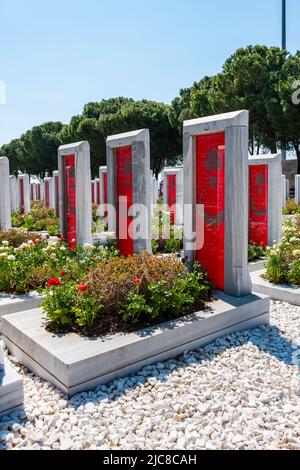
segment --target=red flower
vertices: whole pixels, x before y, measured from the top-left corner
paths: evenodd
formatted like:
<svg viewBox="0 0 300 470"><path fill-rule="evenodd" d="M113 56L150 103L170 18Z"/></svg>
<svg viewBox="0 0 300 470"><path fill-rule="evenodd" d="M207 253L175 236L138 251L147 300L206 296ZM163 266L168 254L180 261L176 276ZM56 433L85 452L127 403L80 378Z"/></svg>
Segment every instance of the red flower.
<svg viewBox="0 0 300 470"><path fill-rule="evenodd" d="M37 239L33 238L30 240L35 244L36 244L36 240Z"/></svg>
<svg viewBox="0 0 300 470"><path fill-rule="evenodd" d="M64 268L61 272L61 276L65 276L66 275L66 271Z"/></svg>
<svg viewBox="0 0 300 470"><path fill-rule="evenodd" d="M142 281L142 279L140 278L135 278L134 282L138 284L140 284Z"/></svg>
<svg viewBox="0 0 300 470"><path fill-rule="evenodd" d="M80 284L82 285L78 285L80 286L78 287L81 292L85 292L88 288L86 284Z"/></svg>
<svg viewBox="0 0 300 470"><path fill-rule="evenodd" d="M61 241L64 242L65 242L65 238L61 237Z"/></svg>
<svg viewBox="0 0 300 470"><path fill-rule="evenodd" d="M48 286L51 287L56 286L60 286L62 285L61 281L57 278L51 278L53 279L49 279L48 282Z"/></svg>
<svg viewBox="0 0 300 470"><path fill-rule="evenodd" d="M57 238L61 239L62 237L62 236L59 231L56 236L57 236Z"/></svg>
<svg viewBox="0 0 300 470"><path fill-rule="evenodd" d="M46 234L46 239L49 239L50 237L50 235L48 234Z"/></svg>

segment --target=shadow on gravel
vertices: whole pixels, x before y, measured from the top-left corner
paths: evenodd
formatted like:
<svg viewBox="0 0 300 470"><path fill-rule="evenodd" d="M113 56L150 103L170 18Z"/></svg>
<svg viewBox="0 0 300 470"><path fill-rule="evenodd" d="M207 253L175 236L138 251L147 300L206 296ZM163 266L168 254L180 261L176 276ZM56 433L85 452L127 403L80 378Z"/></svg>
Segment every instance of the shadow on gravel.
<svg viewBox="0 0 300 470"><path fill-rule="evenodd" d="M295 352L299 359L297 363L300 373L300 345L294 342L289 340L283 336L284 332L277 327L267 325L256 329L248 330L222 337L207 345L195 350L190 354L184 354L174 359L171 359L163 363L159 363L144 368L140 371L125 378L121 379L117 379L105 385L98 386L94 391L81 393L71 398L67 401L67 407L77 410L81 406L97 404L102 403L112 403L116 401L123 395L131 391L146 384L150 378L156 378L156 382L166 382L171 374L175 371L210 360L214 359L230 349L234 349L245 344L252 344L265 353L270 355L287 365L295 365ZM5 417L0 417L0 451L6 448L6 436L13 431L13 424L20 424L24 427L29 420L25 412L21 410L18 410ZM57 400L67 399L63 393L58 390ZM94 411L84 410L87 416L93 415Z"/></svg>

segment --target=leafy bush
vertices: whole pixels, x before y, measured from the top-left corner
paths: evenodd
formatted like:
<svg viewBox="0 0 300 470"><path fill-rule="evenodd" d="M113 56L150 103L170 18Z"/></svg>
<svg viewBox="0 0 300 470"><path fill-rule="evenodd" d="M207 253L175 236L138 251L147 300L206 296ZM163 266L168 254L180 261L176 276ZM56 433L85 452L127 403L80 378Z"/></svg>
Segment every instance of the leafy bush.
<svg viewBox="0 0 300 470"><path fill-rule="evenodd" d="M286 203L285 207L283 210L283 214L286 215L294 215L300 213L300 206L296 204L295 200L293 199L289 199Z"/></svg>
<svg viewBox="0 0 300 470"><path fill-rule="evenodd" d="M46 299L43 305L45 311L51 322L51 326L55 328L64 328L83 331L89 334L105 334L122 330L132 329L133 324L141 327L158 322L177 317L201 307L210 295L210 288L206 276L197 264L188 272L182 262L172 257L164 258L156 258L145 253L141 255L125 258L112 258L101 262L84 277L80 286L62 279L58 285L54 285L47 288ZM78 295L78 289L82 288L83 292Z"/></svg>
<svg viewBox="0 0 300 470"><path fill-rule="evenodd" d="M27 240L16 247L13 245L21 240L9 232L4 235L10 240L2 240L0 247L0 292L20 294L26 293L33 289L43 288L47 282L49 278L62 276L68 281L79 282L86 274L89 269L96 266L103 259L110 258L118 254L117 250L112 246L108 247L94 247L91 245L86 245L83 249L78 247L75 252L71 251L67 245L61 240L57 241L49 240L41 238Z"/></svg>
<svg viewBox="0 0 300 470"><path fill-rule="evenodd" d="M51 235L55 235L59 230L59 219L55 215L53 209L48 209L43 207L39 204L33 204L31 210L30 214L21 214L18 212L12 216L12 226L19 228L25 228L30 231L47 231Z"/></svg>
<svg viewBox="0 0 300 470"><path fill-rule="evenodd" d="M0 245L1 245L3 241L7 241L9 246L17 248L22 244L28 241L33 239L37 236L35 234L20 230L12 229L6 232L0 232Z"/></svg>
<svg viewBox="0 0 300 470"><path fill-rule="evenodd" d="M276 284L283 283L298 285L300 285L300 225L299 221L300 217L296 216L293 220L290 220L285 223L282 240L278 245L276 244L271 248L268 249L265 278Z"/></svg>
<svg viewBox="0 0 300 470"><path fill-rule="evenodd" d="M252 262L261 258L264 258L266 255L266 246L264 245L255 245L255 244L251 242L249 243L248 252L248 261L251 262Z"/></svg>

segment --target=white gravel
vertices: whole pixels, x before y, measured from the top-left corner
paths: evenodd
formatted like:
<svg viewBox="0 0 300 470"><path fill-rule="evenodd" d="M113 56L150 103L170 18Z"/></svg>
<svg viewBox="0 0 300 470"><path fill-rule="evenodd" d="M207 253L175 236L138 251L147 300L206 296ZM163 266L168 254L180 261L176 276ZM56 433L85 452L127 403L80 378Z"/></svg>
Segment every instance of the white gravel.
<svg viewBox="0 0 300 470"><path fill-rule="evenodd" d="M238 334L233 334L195 351L186 353L179 358L145 368L137 375L114 381L106 386L101 386L92 392L77 395L70 400L52 386L30 373L11 358L16 368L24 376L25 390L25 411L18 411L0 419L0 449L151 449L300 449L300 390L299 365L295 364L300 360L300 308L279 302L272 302L271 325Z"/></svg>

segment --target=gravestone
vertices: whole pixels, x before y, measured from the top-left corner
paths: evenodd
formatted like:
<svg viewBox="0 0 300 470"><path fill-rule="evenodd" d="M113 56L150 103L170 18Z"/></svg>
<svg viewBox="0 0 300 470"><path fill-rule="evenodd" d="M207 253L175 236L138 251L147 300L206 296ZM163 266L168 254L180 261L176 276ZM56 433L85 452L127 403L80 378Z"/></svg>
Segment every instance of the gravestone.
<svg viewBox="0 0 300 470"><path fill-rule="evenodd" d="M144 129L113 136L107 138L108 195L108 223L109 231L116 233L116 236L120 253L125 256L136 254L146 251L152 254L151 243L151 187L150 164L150 137L148 129Z"/></svg>
<svg viewBox="0 0 300 470"><path fill-rule="evenodd" d="M295 200L296 204L300 205L300 175L296 175L295 178Z"/></svg>
<svg viewBox="0 0 300 470"><path fill-rule="evenodd" d="M208 272L208 276L214 287L231 296L240 297L251 293L251 283L248 267L248 161L249 111L238 111L220 115L205 117L184 122L183 135L184 169L184 228L185 236L184 245L185 257L189 262L199 261Z"/></svg>
<svg viewBox="0 0 300 470"><path fill-rule="evenodd" d="M279 190L281 183L282 170L281 163L281 155L271 155L249 156L249 240L257 245L267 245L272 246L275 240L277 244L281 240L282 228L282 207L281 194Z"/></svg>
<svg viewBox="0 0 300 470"><path fill-rule="evenodd" d="M0 157L0 231L7 231L11 229L11 211L10 188L9 162L7 157Z"/></svg>
<svg viewBox="0 0 300 470"><path fill-rule="evenodd" d="M21 377L17 374L8 361L5 360L3 350L0 343L0 415L11 412L13 408L21 406L24 400L23 383Z"/></svg>
<svg viewBox="0 0 300 470"><path fill-rule="evenodd" d="M44 179L45 201L45 207L48 209L54 209L55 204L54 203L54 196L55 198L54 191L54 182L52 177L47 177L45 178Z"/></svg>
<svg viewBox="0 0 300 470"><path fill-rule="evenodd" d="M18 189L19 198L19 205L21 214L26 214L30 213L30 190L29 175L25 174L21 175L20 174L18 178L19 184L18 183L19 191Z"/></svg>
<svg viewBox="0 0 300 470"><path fill-rule="evenodd" d="M168 212L170 212L171 218L171 222L173 225L182 226L183 224L183 168L164 168L164 187L163 191L164 199L164 205L168 208Z"/></svg>
<svg viewBox="0 0 300 470"><path fill-rule="evenodd" d="M37 200L40 201L41 199L41 183L37 183Z"/></svg>
<svg viewBox="0 0 300 470"><path fill-rule="evenodd" d="M108 181L107 166L103 166L99 168L100 191L100 217L104 218L107 217L107 213L108 193Z"/></svg>
<svg viewBox="0 0 300 470"><path fill-rule="evenodd" d="M152 185L151 189L152 189L151 193L152 197L152 204L155 206L157 203L159 196L159 184L157 179L154 174L153 176L152 174Z"/></svg>
<svg viewBox="0 0 300 470"><path fill-rule="evenodd" d="M59 190L59 209L61 233L72 248L76 245L83 246L87 243L92 243L92 216L91 193L90 147L87 141L60 146L58 152Z"/></svg>
<svg viewBox="0 0 300 470"><path fill-rule="evenodd" d="M282 189L281 194L282 192L282 208L285 208L286 203L288 199L288 181L285 175L282 175L282 184L281 182Z"/></svg>
<svg viewBox="0 0 300 470"><path fill-rule="evenodd" d="M45 201L45 187L44 182L41 182L40 185L40 197L41 199L40 198L41 201Z"/></svg>
<svg viewBox="0 0 300 470"><path fill-rule="evenodd" d="M18 180L16 176L12 175L8 178L10 179L10 195L11 207L11 211L14 215L20 208L19 201L20 203L18 184Z"/></svg>
<svg viewBox="0 0 300 470"><path fill-rule="evenodd" d="M92 200L92 204L96 204L96 193L97 189L96 188L96 183L94 179L92 182L91 180L91 188Z"/></svg>
<svg viewBox="0 0 300 470"><path fill-rule="evenodd" d="M53 177L54 195L54 208L55 214L58 218L59 216L59 172L57 171L53 171Z"/></svg>
<svg viewBox="0 0 300 470"><path fill-rule="evenodd" d="M100 182L99 178L96 178L95 181L95 204L100 205Z"/></svg>

